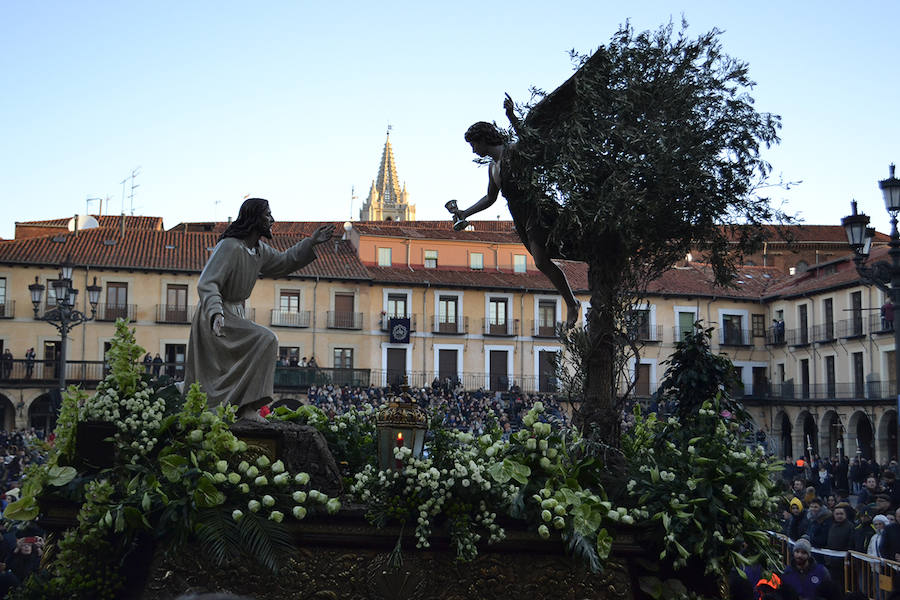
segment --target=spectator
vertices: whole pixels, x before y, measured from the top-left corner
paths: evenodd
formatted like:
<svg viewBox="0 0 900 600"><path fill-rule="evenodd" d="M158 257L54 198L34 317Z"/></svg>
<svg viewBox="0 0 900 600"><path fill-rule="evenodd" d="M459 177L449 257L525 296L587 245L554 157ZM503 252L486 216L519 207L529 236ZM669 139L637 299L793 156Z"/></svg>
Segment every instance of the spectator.
<svg viewBox="0 0 900 600"><path fill-rule="evenodd" d="M802 502L797 498L792 498L790 502L790 514L785 527L785 534L791 539L795 541L807 533L808 525L808 521L804 512Z"/></svg>
<svg viewBox="0 0 900 600"><path fill-rule="evenodd" d="M25 355L26 363L26 370L25 379L31 379L33 375L34 366L35 360L36 355L33 347L28 349Z"/></svg>
<svg viewBox="0 0 900 600"><path fill-rule="evenodd" d="M827 547L829 530L833 521L831 513L824 505L821 498L816 497L810 502L808 518L809 522L807 533L809 540L813 547L819 548L823 548Z"/></svg>
<svg viewBox="0 0 900 600"><path fill-rule="evenodd" d="M882 329L885 331L889 331L893 330L894 312L894 306L891 300L889 298L881 307L880 311L882 322Z"/></svg>
<svg viewBox="0 0 900 600"><path fill-rule="evenodd" d="M891 560L900 560L900 525L896 521L896 512L894 522L887 525L884 529L879 550L879 555L884 558ZM900 512L899 508L897 512Z"/></svg>
<svg viewBox="0 0 900 600"><path fill-rule="evenodd" d="M145 369L145 372L148 376L151 372L151 369L153 361L152 355L148 352L143 358L142 363Z"/></svg>
<svg viewBox="0 0 900 600"><path fill-rule="evenodd" d="M884 530L887 526L889 522L886 516L882 515L876 515L872 522L872 526L874 533L871 537L865 551L868 555L881 557L880 548L884 533Z"/></svg>
<svg viewBox="0 0 900 600"><path fill-rule="evenodd" d="M4 352L0 361L0 370L2 370L2 375L3 379L10 379L13 366L13 356L10 350L7 348Z"/></svg>
<svg viewBox="0 0 900 600"><path fill-rule="evenodd" d="M153 377L158 378L160 374L161 367L163 363L163 361L158 353L157 353L153 359L152 363L153 365Z"/></svg>
<svg viewBox="0 0 900 600"><path fill-rule="evenodd" d="M817 472L815 479L816 495L824 499L832 493L832 477L828 469L825 461L819 460Z"/></svg>
<svg viewBox="0 0 900 600"><path fill-rule="evenodd" d="M826 548L837 551L846 551L852 549L852 536L854 529L852 523L848 517L849 505L843 503L836 506L833 512L833 520L828 532ZM841 584L843 583L843 557L827 557L825 562L831 574L831 578Z"/></svg>
<svg viewBox="0 0 900 600"><path fill-rule="evenodd" d="M794 544L791 562L782 575L782 585L789 585L795 590L801 599L815 599L820 586L824 582L830 580L830 575L825 567L817 563L811 555L811 546L808 540L802 538Z"/></svg>
<svg viewBox="0 0 900 600"><path fill-rule="evenodd" d="M865 508L859 511L857 523L853 529L851 545L851 549L860 552L866 552L870 544L871 539L874 535L876 531L872 519L873 513L869 508Z"/></svg>
<svg viewBox="0 0 900 600"><path fill-rule="evenodd" d="M879 493L883 493L883 491L879 486L877 477L873 474L866 476L864 487L859 492L857 500L857 504L870 504L875 502L875 498Z"/></svg>

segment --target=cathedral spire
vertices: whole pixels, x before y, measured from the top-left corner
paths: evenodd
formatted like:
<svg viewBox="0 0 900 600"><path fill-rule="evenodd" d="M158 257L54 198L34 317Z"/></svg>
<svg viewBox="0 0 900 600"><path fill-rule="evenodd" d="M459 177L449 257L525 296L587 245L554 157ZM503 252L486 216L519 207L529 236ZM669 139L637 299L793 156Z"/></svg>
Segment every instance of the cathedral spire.
<svg viewBox="0 0 900 600"><path fill-rule="evenodd" d="M401 186L390 138L391 126L389 125L376 179L373 182L366 200L360 210L360 220L367 221L402 221L415 220L415 207L408 202L408 194L405 183Z"/></svg>
<svg viewBox="0 0 900 600"><path fill-rule="evenodd" d="M386 205L396 204L399 200L400 192L396 166L390 139L390 126L389 126L376 180L375 186L380 195L381 201Z"/></svg>

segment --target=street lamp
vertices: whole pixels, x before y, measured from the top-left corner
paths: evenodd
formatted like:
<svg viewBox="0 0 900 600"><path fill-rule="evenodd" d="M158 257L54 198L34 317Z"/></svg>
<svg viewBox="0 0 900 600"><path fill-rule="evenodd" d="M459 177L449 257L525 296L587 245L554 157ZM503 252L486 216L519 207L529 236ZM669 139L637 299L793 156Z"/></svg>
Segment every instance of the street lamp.
<svg viewBox="0 0 900 600"><path fill-rule="evenodd" d="M852 200L852 214L842 219L842 225L845 229L849 245L854 250L854 262L858 273L865 283L874 285L883 291L895 307L900 306L900 233L898 233L898 213L900 213L900 181L895 176L895 164L889 166L889 178L879 181L879 187L882 191L886 209L891 218L890 249L888 253L891 261L879 261L871 265L863 264L868 260L875 229L868 227L869 217L862 213L857 214L857 202ZM900 328L893 325L894 336L894 350L895 372L894 390L897 402L898 420L898 431L900 431L900 396L896 379L900 374ZM900 449L896 454L900 457Z"/></svg>
<svg viewBox="0 0 900 600"><path fill-rule="evenodd" d="M45 286L40 283L36 275L34 283L28 286L34 309L34 315L36 319L48 322L55 326L59 332L61 337L59 357L59 387L62 394L66 388L66 372L67 337L70 330L79 324L93 320L101 291L94 276L93 284L86 286L91 312L90 317L76 309L77 299L79 290L72 287L72 277L73 267L66 261L61 265L58 279L52 281L50 285L54 289L56 301L55 306L49 306L47 310L43 315L39 314Z"/></svg>

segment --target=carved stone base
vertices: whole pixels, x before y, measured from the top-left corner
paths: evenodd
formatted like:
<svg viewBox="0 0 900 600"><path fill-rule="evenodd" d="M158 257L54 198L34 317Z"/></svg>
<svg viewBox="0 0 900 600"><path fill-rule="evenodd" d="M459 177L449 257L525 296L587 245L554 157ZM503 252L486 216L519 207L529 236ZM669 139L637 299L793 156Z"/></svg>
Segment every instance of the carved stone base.
<svg viewBox="0 0 900 600"><path fill-rule="evenodd" d="M296 525L297 550L276 576L249 562L219 568L207 562L198 548L187 548L176 557L166 559L160 553L152 564L150 582L139 600L171 600L186 592L227 592L249 596L257 600L477 600L520 598L574 600L633 600L638 597L630 564L635 547L614 547L614 553L601 574L591 574L564 555L561 540L545 541L526 531L511 531L510 540L491 546L481 546L478 558L469 563L457 563L447 540L439 537L430 551L403 547L402 564L390 560L390 553L399 533L397 528L375 529L364 523L353 510L335 516ZM412 535L408 530L403 540L412 546Z"/></svg>
<svg viewBox="0 0 900 600"><path fill-rule="evenodd" d="M283 461L287 470L293 473L304 471L310 475L310 487L332 496L338 496L342 490L340 472L323 436L314 427L281 421L259 422L242 419L232 425L231 430L236 436L248 444L248 453L252 456L266 455L273 461L279 459Z"/></svg>

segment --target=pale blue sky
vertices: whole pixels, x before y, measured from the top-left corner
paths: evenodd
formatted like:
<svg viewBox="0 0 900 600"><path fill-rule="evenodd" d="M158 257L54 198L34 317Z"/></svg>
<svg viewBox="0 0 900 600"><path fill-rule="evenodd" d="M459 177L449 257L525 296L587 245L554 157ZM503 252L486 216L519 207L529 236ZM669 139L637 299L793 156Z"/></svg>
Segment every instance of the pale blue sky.
<svg viewBox="0 0 900 600"><path fill-rule="evenodd" d="M487 173L475 165L462 133L474 120L503 120L503 92L526 101L530 85L551 89L570 76L569 48L588 53L606 40L629 17L636 29L650 29L684 14L694 35L718 26L727 52L750 63L758 109L783 115L782 145L767 154L777 174L804 184L774 194L811 224L837 224L854 196L881 231L889 230L877 182L888 175L888 163L900 161L898 50L900 11L899 2L768 2L746 3L711 1L453 3L345 2L132 2L4 0L0 5L0 173L4 209L0 237L12 237L14 222L84 213L86 197L111 196L105 214L123 209L121 180L139 165L134 213L163 216L168 228L183 220L223 220L236 212L245 194L270 198L276 220L355 219L377 169L388 123L401 179L406 182L419 219L446 219L443 203L454 197L467 206L485 193ZM483 216L509 218L500 201ZM350 213L352 185L358 196Z"/></svg>

